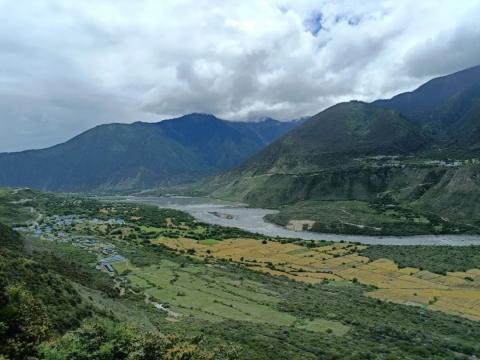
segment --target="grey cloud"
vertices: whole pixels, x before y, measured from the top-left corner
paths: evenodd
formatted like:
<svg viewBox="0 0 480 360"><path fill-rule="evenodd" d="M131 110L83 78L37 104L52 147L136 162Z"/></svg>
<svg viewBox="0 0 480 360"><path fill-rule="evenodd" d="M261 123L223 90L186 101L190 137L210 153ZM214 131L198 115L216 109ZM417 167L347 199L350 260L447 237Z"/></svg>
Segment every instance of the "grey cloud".
<svg viewBox="0 0 480 360"><path fill-rule="evenodd" d="M408 74L418 78L444 74L453 72L480 64L480 21L476 25L468 28L462 27L457 28L454 32L443 32L432 38L418 45L407 53L405 62Z"/></svg>
<svg viewBox="0 0 480 360"><path fill-rule="evenodd" d="M47 147L64 141L70 137L86 130L98 124L121 121L132 121L136 118L129 118L124 114L128 113L122 106L123 102L117 99L86 95L80 95L73 97L44 98L36 96L16 96L2 95L0 99L1 118L0 123L0 143L3 151L17 151L26 149Z"/></svg>
<svg viewBox="0 0 480 360"><path fill-rule="evenodd" d="M248 119L269 116L285 120L313 114L334 103L354 98L368 100L413 88L430 77L480 63L478 15L480 0L463 0L464 9L454 0L447 0L439 7L436 0L389 2L341 0L288 0L229 2L195 1L174 2L122 1L107 0L97 4L56 0L18 1L0 1L0 151L43 147L63 141L92 126L107 122L154 121L191 112L205 112L232 119ZM408 11L414 6L422 7L417 15Z"/></svg>

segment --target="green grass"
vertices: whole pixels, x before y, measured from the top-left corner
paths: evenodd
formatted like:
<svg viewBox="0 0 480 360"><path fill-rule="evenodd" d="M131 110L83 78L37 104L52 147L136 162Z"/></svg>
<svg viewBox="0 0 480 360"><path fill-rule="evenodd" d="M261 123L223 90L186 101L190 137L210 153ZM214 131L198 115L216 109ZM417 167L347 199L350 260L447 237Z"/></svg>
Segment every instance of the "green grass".
<svg viewBox="0 0 480 360"><path fill-rule="evenodd" d="M0 194L0 222L9 225L13 225L25 223L26 221L33 220L37 217L38 213L30 207L30 202L21 204L20 203L16 204L15 202L24 199L31 198L30 194L22 194L21 192L17 194L12 194L12 192L4 189Z"/></svg>
<svg viewBox="0 0 480 360"><path fill-rule="evenodd" d="M346 334L351 328L342 324L338 322L329 320L321 319L310 320L306 321L298 327L306 330L314 332L321 332L332 333L338 336L342 336Z"/></svg>
<svg viewBox="0 0 480 360"><path fill-rule="evenodd" d="M186 267L181 267L176 263L165 260L158 264L143 268L135 268L127 275L133 287L140 288L147 294L163 304L168 304L173 311L200 319L214 321L234 320L267 323L279 326L288 326L293 324L297 318L291 315L274 309L275 305L278 301L278 294L265 289L260 283L250 281L234 280L224 276L217 270L209 269L202 265L190 265Z"/></svg>
<svg viewBox="0 0 480 360"><path fill-rule="evenodd" d="M200 240L199 243L203 245L214 245L218 243L219 241L220 240L210 239L206 239L204 240Z"/></svg>
<svg viewBox="0 0 480 360"><path fill-rule="evenodd" d="M112 265L116 271L120 274L121 274L126 271L128 271L131 266L130 265L128 261L124 261L120 262L116 262L112 264Z"/></svg>
<svg viewBox="0 0 480 360"><path fill-rule="evenodd" d="M131 269L127 276L131 285L134 289L142 291L156 301L168 306L173 311L181 314L185 317L192 317L196 319L217 322L232 320L267 324L275 326L294 326L314 332L325 332L330 328L333 334L341 336L350 328L338 322L319 319L301 321L298 317L275 309L279 301L279 294L268 289L262 284L256 281L241 279L233 279L227 276L217 269L206 268L203 264L191 264L183 268L177 263L167 260L162 260L159 264L141 268L136 268L125 263L118 263L114 265L117 271Z"/></svg>

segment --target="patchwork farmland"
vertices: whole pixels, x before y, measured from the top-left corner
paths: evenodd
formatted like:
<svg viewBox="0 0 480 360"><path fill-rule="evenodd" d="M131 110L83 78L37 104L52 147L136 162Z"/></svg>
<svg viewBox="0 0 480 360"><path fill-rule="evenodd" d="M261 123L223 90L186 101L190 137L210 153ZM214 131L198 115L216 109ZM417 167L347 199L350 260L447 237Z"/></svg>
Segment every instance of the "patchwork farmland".
<svg viewBox="0 0 480 360"><path fill-rule="evenodd" d="M358 253L367 247L353 244L337 244L311 248L307 248L293 243L287 244L246 239L225 240L217 243L208 244L185 238L174 239L168 238L160 238L154 241L179 251L186 251L200 258L212 257L241 263L250 269L278 276L285 276L294 280L309 283L318 283L324 281L352 281L372 286L375 290L367 292L367 296L387 301L408 305L420 306L480 321L480 269L471 269L464 272L448 272L445 276L411 267L401 268L390 259L378 259L373 261Z"/></svg>

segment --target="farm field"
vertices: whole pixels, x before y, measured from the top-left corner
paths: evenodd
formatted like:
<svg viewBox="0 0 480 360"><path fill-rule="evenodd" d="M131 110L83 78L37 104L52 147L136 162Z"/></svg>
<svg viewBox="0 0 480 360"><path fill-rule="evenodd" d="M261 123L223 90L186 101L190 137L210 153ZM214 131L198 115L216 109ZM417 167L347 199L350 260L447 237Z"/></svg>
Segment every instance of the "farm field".
<svg viewBox="0 0 480 360"><path fill-rule="evenodd" d="M390 259L378 259L373 261L358 253L367 246L348 244L336 244L309 249L295 244L284 244L276 242L266 242L250 239L226 240L209 246L190 239L175 239L161 238L155 241L179 251L187 251L201 258L215 257L239 262L250 269L278 276L285 276L294 280L309 283L318 283L324 281L351 281L374 287L376 289L365 294L371 297L407 305L414 305L465 317L474 320L480 320L480 269L471 269L464 272L449 272L443 275L412 267L400 268Z"/></svg>
<svg viewBox="0 0 480 360"><path fill-rule="evenodd" d="M300 319L291 314L275 310L280 298L279 294L266 288L261 283L245 279L236 280L228 277L221 271L210 266L191 264L183 267L173 261L163 260L159 264L139 268L126 261L113 265L119 274L126 274L130 285L134 291L146 294L151 302L161 303L161 307L168 309L167 314L170 320L175 321L191 317L216 322L231 320L270 324L277 326L297 327L317 332L324 332L328 331L338 335L344 335L350 328L339 322L323 319L316 319L310 320Z"/></svg>

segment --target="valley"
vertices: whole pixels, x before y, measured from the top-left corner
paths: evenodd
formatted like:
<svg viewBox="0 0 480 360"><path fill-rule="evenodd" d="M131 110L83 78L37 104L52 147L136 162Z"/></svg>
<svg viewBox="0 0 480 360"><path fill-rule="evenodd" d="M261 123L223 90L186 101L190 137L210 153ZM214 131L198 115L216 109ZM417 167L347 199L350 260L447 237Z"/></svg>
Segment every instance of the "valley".
<svg viewBox="0 0 480 360"><path fill-rule="evenodd" d="M279 213L266 216L269 221L292 228L301 228L304 224L306 230L322 233L360 234L386 236L392 235L478 233L480 228L479 208L480 182L478 106L480 74L478 66L431 80L412 91L398 95L390 99L371 102L352 101L336 104L317 114L232 170L220 174L198 187L216 198L242 202L254 207L277 209Z"/></svg>
<svg viewBox="0 0 480 360"><path fill-rule="evenodd" d="M165 194L171 191L243 203L252 207L279 211L265 214L268 221L293 230L325 234L341 234L375 236L392 236L472 234L480 233L480 159L477 121L480 73L477 66L428 81L411 92L400 94L390 99L370 102L352 101L336 104L307 119L282 122L269 118L256 122L225 121L209 114L194 113L156 123L108 124L93 128L64 143L46 149L0 154L0 184L11 186L27 186L43 190L70 191L93 194Z"/></svg>
<svg viewBox="0 0 480 360"><path fill-rule="evenodd" d="M49 1L0 1L0 159L0 360L480 360L480 22L480 0L368 1L309 0L303 1Z"/></svg>
<svg viewBox="0 0 480 360"><path fill-rule="evenodd" d="M220 346L228 346L232 359L271 358L273 353L277 359L352 358L367 357L374 353L386 358L394 356L422 359L426 343L429 353L443 359L458 354L480 354L475 338L478 331L480 268L478 246L454 247L442 246L440 252L424 250L423 260L408 254L408 246L376 246L264 236L237 229L199 222L187 213L138 203L106 202L81 197L50 194L27 190L5 190L0 193L2 220L16 228L24 239L15 241L16 251L1 237L2 251L15 251L13 259L33 262L69 285L77 298L77 309L90 309L69 322L51 323L49 349L42 347L44 356L78 332L79 321L113 321L149 332L173 333L190 341L201 335L203 339L196 351L210 351L212 358ZM24 277L25 286L45 304L47 313L53 310L52 298L42 295L45 290L34 285L43 279L36 277ZM0 273L8 284L19 263L9 261L0 266ZM57 301L55 314L62 314L64 303ZM434 266L440 258L446 268L440 270ZM66 332L66 338L53 334ZM395 261L406 250L405 256Z"/></svg>

